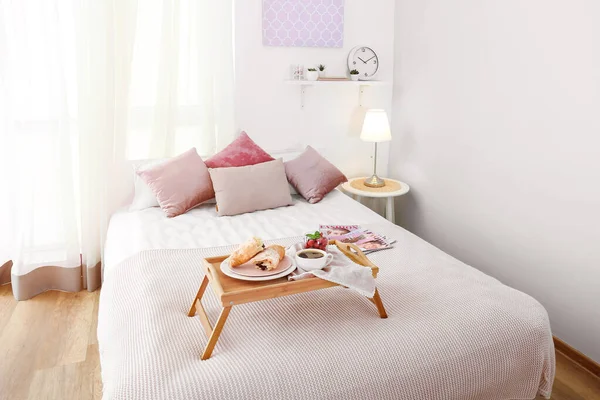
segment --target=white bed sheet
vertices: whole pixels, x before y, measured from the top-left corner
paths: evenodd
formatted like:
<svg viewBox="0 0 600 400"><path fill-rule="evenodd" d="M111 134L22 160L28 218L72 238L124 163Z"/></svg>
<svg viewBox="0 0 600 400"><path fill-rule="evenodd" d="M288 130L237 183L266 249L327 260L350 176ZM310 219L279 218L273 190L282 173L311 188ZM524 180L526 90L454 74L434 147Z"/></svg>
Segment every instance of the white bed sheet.
<svg viewBox="0 0 600 400"><path fill-rule="evenodd" d="M355 201L338 190L335 190L317 204L310 204L298 196L294 196L294 205L287 207L244 214L232 217L218 217L214 204L203 205L177 217L167 218L159 207L132 212L125 210L116 212L112 217L109 225L104 256L104 274L125 259L144 250L159 249L184 249L217 247L240 243L253 236L259 236L265 240L286 237L293 237L318 229L319 224L365 224L381 222L386 220L363 205Z"/></svg>

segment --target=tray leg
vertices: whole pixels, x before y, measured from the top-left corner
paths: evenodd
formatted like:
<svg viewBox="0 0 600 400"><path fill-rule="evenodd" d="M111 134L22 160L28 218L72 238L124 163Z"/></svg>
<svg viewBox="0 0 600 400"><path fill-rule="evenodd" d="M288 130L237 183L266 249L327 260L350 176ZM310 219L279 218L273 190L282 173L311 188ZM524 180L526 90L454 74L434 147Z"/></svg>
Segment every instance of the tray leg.
<svg viewBox="0 0 600 400"><path fill-rule="evenodd" d="M215 325L210 336L207 344L202 354L201 359L204 360L209 359L211 355L214 348L222 331L228 316L231 310L232 306L228 306L223 308Z"/></svg>
<svg viewBox="0 0 600 400"><path fill-rule="evenodd" d="M209 281L206 275L205 275L198 291L196 296L193 301L187 316L191 317L195 316L196 312L196 302L197 300L201 300L206 289Z"/></svg>
<svg viewBox="0 0 600 400"><path fill-rule="evenodd" d="M387 318L388 316L385 309L378 291L376 288L373 298L369 298L369 299L377 308L380 318Z"/></svg>

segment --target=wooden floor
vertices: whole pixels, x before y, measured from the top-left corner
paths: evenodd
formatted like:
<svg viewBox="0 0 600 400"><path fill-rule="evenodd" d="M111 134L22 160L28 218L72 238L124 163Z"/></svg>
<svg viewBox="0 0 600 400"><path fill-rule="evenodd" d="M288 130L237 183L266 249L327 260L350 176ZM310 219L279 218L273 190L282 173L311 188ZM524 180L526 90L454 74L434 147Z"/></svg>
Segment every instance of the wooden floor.
<svg viewBox="0 0 600 400"><path fill-rule="evenodd" d="M101 380L96 333L99 291L91 293L83 291L78 293L47 292L27 301L18 302L13 299L10 285L0 286L0 399L70 400L101 399ZM552 396L553 400L600 400L600 379L590 374L562 354L557 352L557 373Z"/></svg>
<svg viewBox="0 0 600 400"><path fill-rule="evenodd" d="M62 399L101 399L101 382L98 349L96 333L99 291L71 293L52 291L41 294L28 301L17 302L13 297L10 285L0 286L0 399L20 400L25 399L45 400Z"/></svg>

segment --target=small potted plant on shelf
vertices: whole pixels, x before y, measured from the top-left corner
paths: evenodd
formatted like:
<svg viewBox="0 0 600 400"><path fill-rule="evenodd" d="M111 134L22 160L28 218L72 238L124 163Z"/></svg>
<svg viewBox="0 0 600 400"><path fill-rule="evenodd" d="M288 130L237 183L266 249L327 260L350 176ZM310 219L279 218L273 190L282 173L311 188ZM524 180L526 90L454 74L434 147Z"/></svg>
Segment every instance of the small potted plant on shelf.
<svg viewBox="0 0 600 400"><path fill-rule="evenodd" d="M325 73L326 66L322 64L321 63L318 67L318 70L319 78L322 78L326 76L326 71Z"/></svg>
<svg viewBox="0 0 600 400"><path fill-rule="evenodd" d="M312 81L317 81L319 77L319 74L316 68L308 68L307 75L307 80Z"/></svg>
<svg viewBox="0 0 600 400"><path fill-rule="evenodd" d="M352 81L358 81L359 77L359 71L355 69L354 69L350 71L350 77Z"/></svg>

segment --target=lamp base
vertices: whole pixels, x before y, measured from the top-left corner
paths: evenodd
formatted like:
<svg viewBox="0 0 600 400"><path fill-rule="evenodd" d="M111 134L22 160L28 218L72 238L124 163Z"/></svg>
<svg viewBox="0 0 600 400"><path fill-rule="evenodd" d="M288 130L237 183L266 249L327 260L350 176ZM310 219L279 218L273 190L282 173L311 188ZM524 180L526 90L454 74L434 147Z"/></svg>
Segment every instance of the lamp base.
<svg viewBox="0 0 600 400"><path fill-rule="evenodd" d="M364 184L364 185L368 187L377 188L384 187L385 185L385 181L374 174L369 178L365 179Z"/></svg>

